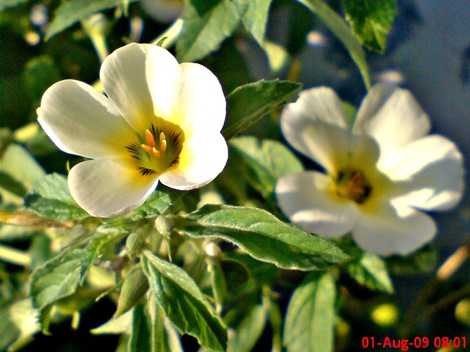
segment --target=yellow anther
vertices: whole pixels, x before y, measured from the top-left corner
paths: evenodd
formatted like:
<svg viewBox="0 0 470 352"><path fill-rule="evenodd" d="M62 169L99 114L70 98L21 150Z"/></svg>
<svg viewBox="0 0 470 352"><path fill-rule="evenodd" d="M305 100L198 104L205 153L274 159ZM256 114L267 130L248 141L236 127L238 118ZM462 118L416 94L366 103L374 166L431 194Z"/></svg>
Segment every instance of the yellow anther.
<svg viewBox="0 0 470 352"><path fill-rule="evenodd" d="M141 144L141 148L143 149L148 153L152 153L152 147L149 146L144 144Z"/></svg>
<svg viewBox="0 0 470 352"><path fill-rule="evenodd" d="M152 154L157 157L160 157L161 153L162 152L158 151L154 146L152 149Z"/></svg>
<svg viewBox="0 0 470 352"><path fill-rule="evenodd" d="M147 146L149 146L151 148L155 147L156 145L153 134L151 132L149 129L146 129L145 133L145 137L147 142Z"/></svg>
<svg viewBox="0 0 470 352"><path fill-rule="evenodd" d="M159 137L160 139L160 149L161 153L164 153L166 151L167 145L166 137L164 133L162 132L161 132Z"/></svg>

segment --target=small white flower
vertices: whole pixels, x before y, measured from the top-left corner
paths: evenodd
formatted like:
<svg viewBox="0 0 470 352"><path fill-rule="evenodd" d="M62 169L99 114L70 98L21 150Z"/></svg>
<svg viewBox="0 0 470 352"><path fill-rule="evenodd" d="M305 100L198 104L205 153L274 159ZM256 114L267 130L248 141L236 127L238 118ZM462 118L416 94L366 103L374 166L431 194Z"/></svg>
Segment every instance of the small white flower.
<svg viewBox="0 0 470 352"><path fill-rule="evenodd" d="M142 0L141 3L142 7L155 19L160 22L170 22L178 17L182 12L185 4L184 0Z"/></svg>
<svg viewBox="0 0 470 352"><path fill-rule="evenodd" d="M436 226L431 217L419 210L445 210L455 206L461 198L463 190L463 176L462 155L453 143L440 135L428 135L431 122L408 91L390 85L380 84L372 88L360 107L355 124L351 125L336 94L329 88L315 88L302 92L297 102L288 105L281 115L282 130L288 142L296 149L322 166L326 173L310 171L281 178L275 187L280 207L290 220L305 230L326 237L337 238L350 232L357 244L364 249L381 255L408 254L433 239L436 233Z"/></svg>
<svg viewBox="0 0 470 352"><path fill-rule="evenodd" d="M39 123L56 145L65 152L92 158L73 167L68 177L68 184L72 195L79 205L93 216L110 217L127 212L141 205L153 191L159 182L177 190L188 190L201 187L214 179L224 168L228 155L226 142L220 132L224 123L226 111L226 102L220 83L213 73L201 65L193 63L179 64L169 52L157 46L133 43L118 49L104 60L99 74L107 97L86 84L75 80L67 80L56 83L45 92L38 110Z"/></svg>

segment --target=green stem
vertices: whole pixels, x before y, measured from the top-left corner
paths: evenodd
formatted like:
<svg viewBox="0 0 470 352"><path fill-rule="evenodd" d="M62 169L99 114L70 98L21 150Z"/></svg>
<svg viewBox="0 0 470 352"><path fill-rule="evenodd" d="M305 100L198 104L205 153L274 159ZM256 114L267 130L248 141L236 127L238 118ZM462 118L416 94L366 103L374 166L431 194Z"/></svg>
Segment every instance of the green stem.
<svg viewBox="0 0 470 352"><path fill-rule="evenodd" d="M0 246L0 260L13 264L25 267L27 267L31 265L31 260L30 256L26 253L22 251L9 247L1 245Z"/></svg>
<svg viewBox="0 0 470 352"><path fill-rule="evenodd" d="M154 45L158 44L162 47L167 49L173 45L176 41L180 34L182 30L184 22L184 20L180 18L178 18L166 31L161 34L150 43Z"/></svg>

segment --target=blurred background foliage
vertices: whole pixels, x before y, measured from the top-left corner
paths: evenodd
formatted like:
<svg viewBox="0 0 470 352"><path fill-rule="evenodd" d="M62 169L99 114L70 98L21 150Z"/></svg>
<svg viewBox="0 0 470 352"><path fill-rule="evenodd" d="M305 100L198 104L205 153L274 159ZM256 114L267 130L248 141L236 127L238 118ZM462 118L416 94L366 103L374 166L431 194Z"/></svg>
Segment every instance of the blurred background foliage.
<svg viewBox="0 0 470 352"><path fill-rule="evenodd" d="M181 16L187 23L179 37L169 37L163 42L181 61L198 61L213 71L220 80L226 94L247 83L278 78L301 82L304 86L327 85L335 88L353 111L367 91L368 81L389 80L399 84L405 83L402 74L396 70L394 57L413 37L423 19L412 1L332 0L325 3L352 26L357 43L343 46L353 41L333 32L321 8L308 9L304 4L317 5L324 2L283 0L254 1L260 7L238 12L247 14L241 19L229 12L230 0L191 1ZM301 272L277 270L272 266L232 252L224 263L225 275L233 275L226 282L245 282L245 266L250 268L250 282L239 293L236 286L228 289L231 294L243 294L243 300L236 301L240 307L225 319L232 326L243 326L247 335L240 338L238 351L275 351L282 334L282 323L292 291L303 282L302 290L338 308L334 331L336 351L360 351L363 336L374 337L378 341L386 337L414 336L441 337L468 336L470 323L470 292L467 275L452 272L467 255L453 257L457 262L445 261L458 245L432 244L408 258L393 257L386 260L358 251L346 239L338 245L356 259L341 270L335 280L322 272L307 277ZM0 0L0 219L5 223L4 212L18 210L37 181L47 174L56 173L63 174L80 159L59 152L38 126L36 111L43 93L52 84L62 79L75 79L97 85L103 46L110 52L131 41L154 42L177 25L156 21L138 1L116 1ZM108 321L115 312L117 297L112 295L95 302L95 298L108 288L109 275L102 273L103 268L93 268L94 282L58 303L52 316L51 336L42 335L29 299L30 273L58 254L57 233L34 223L34 219L23 220L33 222L26 226L0 225L0 243L4 244L0 266L0 348L27 351L89 351L98 350L110 351L127 346L114 335L100 334L91 335L89 331ZM231 142L229 164L214 186L216 196L222 196L229 204L252 204L276 212L276 206L266 189L282 171L275 168L276 160L262 160L285 152L284 163L292 153L279 146L282 138L277 121L278 109L270 109L268 115L243 132L244 137ZM468 222L468 196L462 207L452 214L442 216L444 230L459 232L459 246L463 241L463 230ZM334 287L324 292L310 292L309 280L319 280ZM468 47L463 52L460 74L462 83L468 75ZM183 336L184 351L198 350L194 337ZM71 242L82 235L79 229L69 231L65 242ZM272 291L248 295L252 287L270 287ZM103 258L114 258L120 246L116 243ZM274 164L268 176L258 166ZM212 14L214 23L204 19L196 14ZM358 42L364 45L353 60L350 55L357 49ZM237 1L237 6L251 6L249 1ZM290 161L290 168L298 168L296 159ZM204 39L200 47L194 44L200 37ZM192 202L196 204L202 194L197 194ZM204 191L211 196L211 187ZM100 17L89 17L98 12Z"/></svg>

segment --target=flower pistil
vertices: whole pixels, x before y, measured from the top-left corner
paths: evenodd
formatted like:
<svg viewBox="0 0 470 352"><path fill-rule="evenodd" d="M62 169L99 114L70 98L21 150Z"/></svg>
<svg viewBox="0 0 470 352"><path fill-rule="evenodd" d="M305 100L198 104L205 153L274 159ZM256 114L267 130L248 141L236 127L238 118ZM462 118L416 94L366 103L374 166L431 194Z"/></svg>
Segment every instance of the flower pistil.
<svg viewBox="0 0 470 352"><path fill-rule="evenodd" d="M363 171L356 169L346 169L339 172L335 184L335 191L338 196L342 198L353 200L356 204L363 204L367 200L371 193L372 187L368 179L365 175Z"/></svg>

